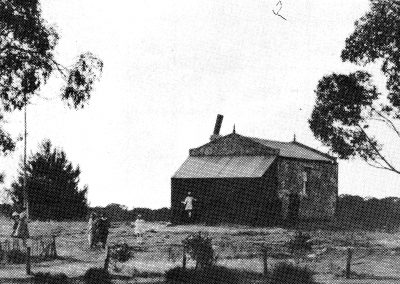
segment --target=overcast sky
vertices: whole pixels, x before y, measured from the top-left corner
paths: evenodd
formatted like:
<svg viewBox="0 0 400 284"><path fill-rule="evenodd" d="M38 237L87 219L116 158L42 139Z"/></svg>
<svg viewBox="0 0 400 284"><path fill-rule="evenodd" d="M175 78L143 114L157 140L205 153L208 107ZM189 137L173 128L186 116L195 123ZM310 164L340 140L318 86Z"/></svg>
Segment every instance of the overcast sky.
<svg viewBox="0 0 400 284"><path fill-rule="evenodd" d="M222 134L230 133L235 122L238 134L285 141L290 141L296 132L298 141L321 150L325 150L313 136L307 124L315 98L314 90L319 79L330 72L347 72L356 69L352 65L342 63L339 56L346 37L352 32L355 20L364 14L368 7L368 0L343 0L328 1L282 0L283 7L280 12L288 21L272 14L277 1L257 0L43 0L42 5L45 18L57 28L61 38L56 51L58 60L67 65L72 63L80 52L91 51L100 57L105 63L103 76L95 89L89 106L79 111L70 110L58 99L61 82L55 77L40 91L46 99L37 100L28 109L28 151L35 151L40 141L46 137L65 150L70 160L82 168L82 184L89 184L89 198L91 205L104 205L114 202L129 206L158 208L170 205L170 178L187 156L189 149L207 143L218 112L224 115ZM339 193L357 194L363 196L399 196L400 179L398 175L369 168L359 161L339 162ZM15 175L22 148L22 142L15 153L7 158L0 166L6 172L8 184ZM8 129L15 135L23 131L22 114L14 113L9 119Z"/></svg>

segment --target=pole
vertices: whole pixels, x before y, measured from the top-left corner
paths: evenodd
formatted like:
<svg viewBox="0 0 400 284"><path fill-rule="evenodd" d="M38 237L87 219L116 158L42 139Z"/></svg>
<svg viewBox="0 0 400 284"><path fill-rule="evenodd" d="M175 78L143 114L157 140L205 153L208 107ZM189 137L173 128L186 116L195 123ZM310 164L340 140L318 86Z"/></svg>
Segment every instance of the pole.
<svg viewBox="0 0 400 284"><path fill-rule="evenodd" d="M263 272L264 276L267 276L268 274L268 248L266 247L262 247L263 266Z"/></svg>
<svg viewBox="0 0 400 284"><path fill-rule="evenodd" d="M26 209L27 220L29 220L29 206L27 189L26 184L27 186L27 107L26 94L24 94L24 104L25 102L24 109L24 156L23 160L24 164L24 173L23 186L24 206Z"/></svg>
<svg viewBox="0 0 400 284"><path fill-rule="evenodd" d="M26 274L29 275L31 274L31 249L28 245L26 252Z"/></svg>
<svg viewBox="0 0 400 284"><path fill-rule="evenodd" d="M106 271L107 273L108 270L110 258L110 249L107 245L106 252L106 257L104 263L104 271Z"/></svg>
<svg viewBox="0 0 400 284"><path fill-rule="evenodd" d="M346 272L346 278L349 279L350 279L351 275L351 264L352 254L352 250L353 249L349 248L347 250L347 255Z"/></svg>
<svg viewBox="0 0 400 284"><path fill-rule="evenodd" d="M181 247L183 248L182 253L183 251L182 265L182 267L185 271L186 267L186 261L187 263L186 253L185 246Z"/></svg>

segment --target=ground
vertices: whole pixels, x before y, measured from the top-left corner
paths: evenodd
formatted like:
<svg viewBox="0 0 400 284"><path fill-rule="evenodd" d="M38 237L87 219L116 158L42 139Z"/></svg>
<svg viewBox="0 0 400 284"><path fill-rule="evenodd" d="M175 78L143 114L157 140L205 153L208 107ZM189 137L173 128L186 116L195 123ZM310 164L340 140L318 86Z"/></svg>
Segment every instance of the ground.
<svg viewBox="0 0 400 284"><path fill-rule="evenodd" d="M134 257L128 261L123 263L111 261L109 270L114 274L123 277L138 278L132 281L148 283L161 283L163 274L168 269L182 264L182 254L181 241L189 234L200 231L208 233L212 239L217 258L217 264L259 274L263 272L263 264L261 252L261 244L270 246L268 262L268 269L272 270L273 266L282 261L291 261L310 268L316 272L316 279L322 283L400 283L400 232L387 233L383 232L367 232L363 231L351 232L320 230L315 230L308 232L313 238L313 251L301 257L294 258L286 254L282 245L292 237L295 232L291 230L276 228L253 228L241 226L204 226L200 225L180 226L169 226L165 223L148 223L143 245L138 245L131 223L113 223L110 231L109 244L126 243L135 247ZM32 264L32 272L39 272L64 273L72 277L82 276L89 267L102 267L106 256L105 250L98 248L91 251L88 247L86 223L80 222L30 222L31 236L48 235L56 235L57 252L61 259ZM0 283L24 283L26 278L24 265L0 264ZM352 280L344 279L343 274L346 265L347 247L354 247L354 253L352 261ZM12 222L3 221L0 225L0 240L8 238ZM120 283L130 283L131 280L115 280ZM193 261L188 260L188 266L193 265Z"/></svg>

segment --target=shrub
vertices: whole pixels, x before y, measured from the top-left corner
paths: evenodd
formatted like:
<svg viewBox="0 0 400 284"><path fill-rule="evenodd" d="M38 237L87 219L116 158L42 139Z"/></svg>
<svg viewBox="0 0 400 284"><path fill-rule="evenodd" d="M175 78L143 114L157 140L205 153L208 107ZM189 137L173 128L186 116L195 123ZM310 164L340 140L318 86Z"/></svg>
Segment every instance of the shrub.
<svg viewBox="0 0 400 284"><path fill-rule="evenodd" d="M189 269L185 269L178 267L168 270L165 275L166 283L171 284L205 284L203 283L212 284L232 284L243 283L242 278L238 272L229 269L224 267L214 266L210 266L202 270Z"/></svg>
<svg viewBox="0 0 400 284"><path fill-rule="evenodd" d="M204 235L200 232L198 233L190 235L183 240L183 244L186 251L190 256L192 258L196 261L196 268L198 267L203 268L211 266L214 262L214 251L212 245L212 240L208 236Z"/></svg>
<svg viewBox="0 0 400 284"><path fill-rule="evenodd" d="M53 275L49 273L45 273L39 272L40 273L36 273L33 278L33 283L38 284L65 284L70 283L68 277L64 274L62 273Z"/></svg>
<svg viewBox="0 0 400 284"><path fill-rule="evenodd" d="M26 259L26 253L25 253L20 250L16 249L11 249L13 250L8 251L6 255L7 255L7 261L8 263L17 264L21 264L25 263Z"/></svg>
<svg viewBox="0 0 400 284"><path fill-rule="evenodd" d="M87 270L84 276L85 283L88 284L111 284L111 279L110 274L106 271L102 269L98 268L91 268Z"/></svg>
<svg viewBox="0 0 400 284"><path fill-rule="evenodd" d="M121 244L119 244L114 247L111 252L111 253L110 257L120 262L125 262L132 258L133 256L132 248L127 244L125 243Z"/></svg>
<svg viewBox="0 0 400 284"><path fill-rule="evenodd" d="M300 232L302 231L297 231L293 238L287 242L287 245L290 250L292 253L302 251L311 251L312 247L310 240L311 240L311 236L308 234Z"/></svg>
<svg viewBox="0 0 400 284"><path fill-rule="evenodd" d="M298 267L292 264L285 263L281 263L276 266L271 275L269 284L314 284L318 283L314 281L313 276L314 273L307 268Z"/></svg>

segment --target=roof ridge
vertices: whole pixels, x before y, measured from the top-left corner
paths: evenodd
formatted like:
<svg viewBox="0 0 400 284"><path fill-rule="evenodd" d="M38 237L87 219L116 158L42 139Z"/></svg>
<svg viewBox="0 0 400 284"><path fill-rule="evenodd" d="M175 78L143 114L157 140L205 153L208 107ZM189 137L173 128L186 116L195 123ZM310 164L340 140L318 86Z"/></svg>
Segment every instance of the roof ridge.
<svg viewBox="0 0 400 284"><path fill-rule="evenodd" d="M244 136L257 142L258 139L261 143L261 141L265 141L275 143L279 143L287 145L295 145L303 148L322 156L323 157L335 162L338 160L334 157L328 154L313 148L302 143L297 141L293 141L285 142L276 140L266 139L256 137L252 137Z"/></svg>
<svg viewBox="0 0 400 284"><path fill-rule="evenodd" d="M290 144L294 142L292 141L287 141L289 142L276 140L270 139L266 139L257 137L243 136L248 138L251 139L256 139L268 141L273 142L283 143Z"/></svg>
<svg viewBox="0 0 400 284"><path fill-rule="evenodd" d="M332 160L336 161L336 158L335 157L323 152L306 145L297 141L293 141L293 144L295 144L307 149L323 156Z"/></svg>

